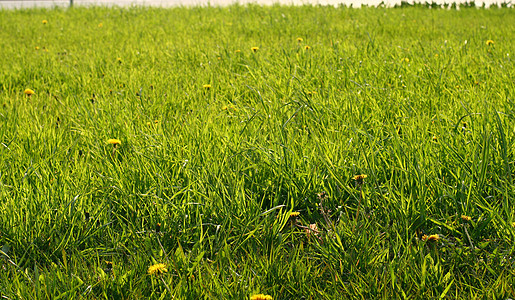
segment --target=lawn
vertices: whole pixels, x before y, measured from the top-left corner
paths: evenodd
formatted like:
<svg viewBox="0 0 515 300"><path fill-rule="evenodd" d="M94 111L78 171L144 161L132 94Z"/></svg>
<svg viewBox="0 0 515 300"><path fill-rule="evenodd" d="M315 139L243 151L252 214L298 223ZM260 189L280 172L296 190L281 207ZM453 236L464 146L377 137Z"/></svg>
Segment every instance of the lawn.
<svg viewBox="0 0 515 300"><path fill-rule="evenodd" d="M512 8L435 9L421 5L392 8L234 5L226 7L128 8L84 7L44 9L0 10L0 296L7 299L248 299L255 294L269 295L275 299L422 299L426 298L497 299L515 298L515 80L515 14Z"/></svg>

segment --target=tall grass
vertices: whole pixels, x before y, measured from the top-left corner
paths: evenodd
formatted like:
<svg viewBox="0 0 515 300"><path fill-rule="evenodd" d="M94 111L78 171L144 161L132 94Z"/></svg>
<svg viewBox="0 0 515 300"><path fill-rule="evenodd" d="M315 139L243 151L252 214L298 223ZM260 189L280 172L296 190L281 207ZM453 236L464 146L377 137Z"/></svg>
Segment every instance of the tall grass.
<svg viewBox="0 0 515 300"><path fill-rule="evenodd" d="M269 7L235 5L230 7L178 8L95 8L0 10L0 119L0 204L0 295L10 299L77 298L140 299L244 299L259 292L279 299L404 298L513 298L514 264L513 162L515 69L513 62L515 14L508 8L444 10L421 6L397 8ZM148 275L148 267L160 263L166 264L167 273ZM120 139L121 145L108 144L107 139ZM352 178L360 174L368 175L362 182ZM36 92L30 97L23 93L28 87Z"/></svg>

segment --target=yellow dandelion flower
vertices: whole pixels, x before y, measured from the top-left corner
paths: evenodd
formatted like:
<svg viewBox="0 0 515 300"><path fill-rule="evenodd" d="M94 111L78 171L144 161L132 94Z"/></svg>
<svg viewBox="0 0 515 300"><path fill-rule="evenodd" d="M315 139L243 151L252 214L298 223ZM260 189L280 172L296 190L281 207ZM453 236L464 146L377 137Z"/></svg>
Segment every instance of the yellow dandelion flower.
<svg viewBox="0 0 515 300"><path fill-rule="evenodd" d="M208 90L212 87L211 84L204 84L203 87L204 89Z"/></svg>
<svg viewBox="0 0 515 300"><path fill-rule="evenodd" d="M410 62L409 58L403 58L402 61L406 63L409 63Z"/></svg>
<svg viewBox="0 0 515 300"><path fill-rule="evenodd" d="M432 140L433 138L433 141L437 142L435 141L439 141L438 140L437 136L433 136Z"/></svg>
<svg viewBox="0 0 515 300"><path fill-rule="evenodd" d="M148 274L151 275L159 275L167 272L167 269L165 264L159 263L161 264L156 264L149 267L148 270Z"/></svg>
<svg viewBox="0 0 515 300"><path fill-rule="evenodd" d="M99 23L98 26L100 28L104 27L103 26L103 23Z"/></svg>
<svg viewBox="0 0 515 300"><path fill-rule="evenodd" d="M367 175L361 174L362 175L357 175L352 178L357 181L363 181L366 177L367 179Z"/></svg>
<svg viewBox="0 0 515 300"><path fill-rule="evenodd" d="M472 218L470 216L462 215L461 214L461 219L464 221L471 221Z"/></svg>
<svg viewBox="0 0 515 300"><path fill-rule="evenodd" d="M117 139L108 139L107 143L109 144L116 145L114 146L119 145L121 144L121 141Z"/></svg>
<svg viewBox="0 0 515 300"><path fill-rule="evenodd" d="M119 57L115 60L117 60L117 62L121 64L122 63L122 59Z"/></svg>
<svg viewBox="0 0 515 300"><path fill-rule="evenodd" d="M492 40L487 40L486 43L487 46L494 45L494 41Z"/></svg>
<svg viewBox="0 0 515 300"><path fill-rule="evenodd" d="M259 47L253 47L250 49L254 52L257 52L259 49Z"/></svg>
<svg viewBox="0 0 515 300"><path fill-rule="evenodd" d="M272 296L263 294L255 294L257 295L252 295L250 298L250 300L271 300L273 299Z"/></svg>
<svg viewBox="0 0 515 300"><path fill-rule="evenodd" d="M40 48L41 47L37 46L36 45L35 50L39 50Z"/></svg>
<svg viewBox="0 0 515 300"><path fill-rule="evenodd" d="M427 242L438 241L440 238L438 234L435 234L431 235L424 235L422 236L422 240Z"/></svg>
<svg viewBox="0 0 515 300"><path fill-rule="evenodd" d="M151 122L147 122L147 126L151 126L153 124Z"/></svg>
<svg viewBox="0 0 515 300"><path fill-rule="evenodd" d="M238 49L239 50L235 50L235 53L240 53L242 51Z"/></svg>
<svg viewBox="0 0 515 300"><path fill-rule="evenodd" d="M301 43L303 40L301 37L298 37L297 40L297 42Z"/></svg>
<svg viewBox="0 0 515 300"><path fill-rule="evenodd" d="M28 88L24 90L24 94L30 97L32 95L36 93L31 89L28 89Z"/></svg>
<svg viewBox="0 0 515 300"><path fill-rule="evenodd" d="M46 25L48 22L47 20L42 20L42 24Z"/></svg>
<svg viewBox="0 0 515 300"><path fill-rule="evenodd" d="M295 218L299 216L300 214L300 212L293 212L291 213L290 214L290 218Z"/></svg>
<svg viewBox="0 0 515 300"><path fill-rule="evenodd" d="M311 47L307 45L303 48L305 48L305 50L310 50L311 48Z"/></svg>

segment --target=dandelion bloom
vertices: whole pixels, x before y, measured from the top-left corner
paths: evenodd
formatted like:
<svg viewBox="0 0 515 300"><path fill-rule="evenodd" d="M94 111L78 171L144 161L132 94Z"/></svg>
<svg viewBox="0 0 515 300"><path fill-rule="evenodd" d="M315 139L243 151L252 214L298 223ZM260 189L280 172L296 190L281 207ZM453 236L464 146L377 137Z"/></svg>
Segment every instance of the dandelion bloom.
<svg viewBox="0 0 515 300"><path fill-rule="evenodd" d="M48 22L47 20L42 20L42 24L46 25Z"/></svg>
<svg viewBox="0 0 515 300"><path fill-rule="evenodd" d="M257 52L259 49L259 47L253 47L250 49L254 52Z"/></svg>
<svg viewBox="0 0 515 300"><path fill-rule="evenodd" d="M435 234L431 235L423 235L422 238L423 241L427 241L429 242L434 241L438 241L440 238L438 234Z"/></svg>
<svg viewBox="0 0 515 300"><path fill-rule="evenodd" d="M300 212L292 212L291 214L290 212L290 217L293 218L294 217L298 217L300 214Z"/></svg>
<svg viewBox="0 0 515 300"><path fill-rule="evenodd" d="M103 26L103 23L99 23L98 26L100 28L104 27Z"/></svg>
<svg viewBox="0 0 515 300"><path fill-rule="evenodd" d="M363 181L366 177L367 179L367 175L361 174L362 175L357 175L352 178L357 181Z"/></svg>
<svg viewBox="0 0 515 300"><path fill-rule="evenodd" d="M208 90L212 87L211 84L205 84L204 83L203 88Z"/></svg>
<svg viewBox="0 0 515 300"><path fill-rule="evenodd" d="M40 48L41 47L37 46L36 45L35 50L39 50Z"/></svg>
<svg viewBox="0 0 515 300"><path fill-rule="evenodd" d="M121 141L117 139L108 139L107 143L109 144L116 145L120 145L121 143Z"/></svg>
<svg viewBox="0 0 515 300"><path fill-rule="evenodd" d="M409 58L406 58L402 59L403 62L408 63L410 62Z"/></svg>
<svg viewBox="0 0 515 300"><path fill-rule="evenodd" d="M242 51L238 49L239 50L235 50L235 53L240 53Z"/></svg>
<svg viewBox="0 0 515 300"><path fill-rule="evenodd" d="M306 45L305 48L305 50L309 50L312 48L310 46Z"/></svg>
<svg viewBox="0 0 515 300"><path fill-rule="evenodd" d="M297 42L301 43L303 40L301 37L298 37L297 40Z"/></svg>
<svg viewBox="0 0 515 300"><path fill-rule="evenodd" d="M494 44L494 41L492 40L487 40L486 42L486 46L487 44L489 46Z"/></svg>
<svg viewBox="0 0 515 300"><path fill-rule="evenodd" d="M472 218L470 216L462 215L461 214L461 219L464 221L470 221Z"/></svg>
<svg viewBox="0 0 515 300"><path fill-rule="evenodd" d="M250 298L250 300L271 300L273 299L272 296L263 294L255 294L257 295L252 295Z"/></svg>
<svg viewBox="0 0 515 300"><path fill-rule="evenodd" d="M36 93L32 90L27 88L27 89L24 90L24 94L28 96L30 96Z"/></svg>
<svg viewBox="0 0 515 300"><path fill-rule="evenodd" d="M159 275L167 272L167 269L165 264L159 263L161 264L156 264L149 267L148 270L148 274L151 275Z"/></svg>

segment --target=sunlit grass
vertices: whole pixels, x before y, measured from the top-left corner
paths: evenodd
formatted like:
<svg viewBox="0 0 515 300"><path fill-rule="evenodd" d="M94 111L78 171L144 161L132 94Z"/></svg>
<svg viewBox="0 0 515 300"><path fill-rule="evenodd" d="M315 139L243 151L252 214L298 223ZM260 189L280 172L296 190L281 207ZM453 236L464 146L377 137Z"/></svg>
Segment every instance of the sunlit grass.
<svg viewBox="0 0 515 300"><path fill-rule="evenodd" d="M117 299L249 299L253 294L276 299L407 298L513 298L514 241L513 184L515 124L514 117L515 68L513 62L515 16L512 9L429 9L423 6L389 9L381 8L287 7L232 6L224 8L97 8L0 10L0 138L0 269L0 295L12 299L100 298Z"/></svg>

